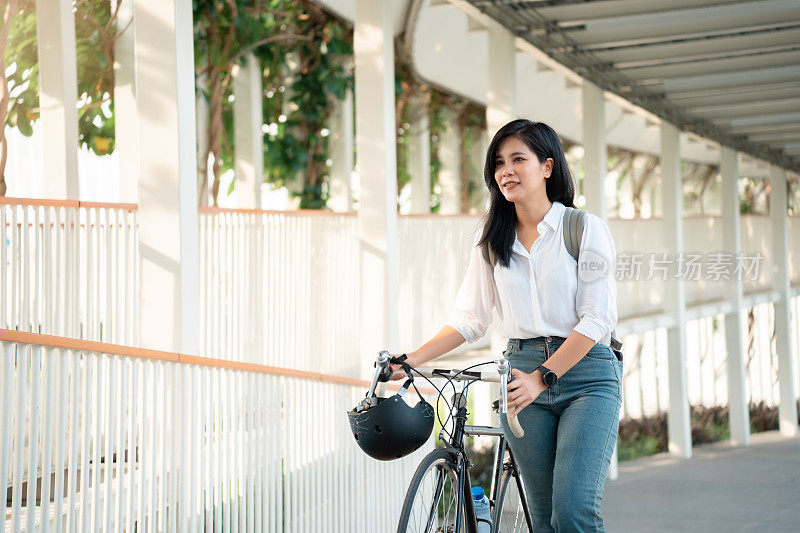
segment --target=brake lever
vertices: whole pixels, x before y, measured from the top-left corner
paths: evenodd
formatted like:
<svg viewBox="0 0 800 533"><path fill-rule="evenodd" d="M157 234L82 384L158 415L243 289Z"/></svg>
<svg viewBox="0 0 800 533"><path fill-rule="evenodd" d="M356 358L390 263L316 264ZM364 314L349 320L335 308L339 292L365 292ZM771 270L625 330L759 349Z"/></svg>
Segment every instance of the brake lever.
<svg viewBox="0 0 800 533"><path fill-rule="evenodd" d="M501 388L501 399L500 412L507 414L508 408L508 394L507 387L509 382L513 381L513 376L511 373L510 365L507 359L504 358L497 361L498 374L500 374ZM517 416L507 416L507 420L512 433L518 438L522 438L524 435L524 431L519 422Z"/></svg>

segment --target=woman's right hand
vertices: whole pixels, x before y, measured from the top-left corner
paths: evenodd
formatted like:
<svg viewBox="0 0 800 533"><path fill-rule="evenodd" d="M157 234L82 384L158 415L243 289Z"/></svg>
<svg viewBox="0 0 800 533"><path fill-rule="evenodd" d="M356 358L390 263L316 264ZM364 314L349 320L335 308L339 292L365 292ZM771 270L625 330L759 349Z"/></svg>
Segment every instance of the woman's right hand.
<svg viewBox="0 0 800 533"><path fill-rule="evenodd" d="M396 381L400 380L407 379L407 374L403 369L402 365L398 364L390 364L390 368L393 372L393 373L390 379L392 381ZM406 361L411 367L417 366L413 360L413 354L406 354L407 358ZM403 354L390 354L391 357L399 358Z"/></svg>

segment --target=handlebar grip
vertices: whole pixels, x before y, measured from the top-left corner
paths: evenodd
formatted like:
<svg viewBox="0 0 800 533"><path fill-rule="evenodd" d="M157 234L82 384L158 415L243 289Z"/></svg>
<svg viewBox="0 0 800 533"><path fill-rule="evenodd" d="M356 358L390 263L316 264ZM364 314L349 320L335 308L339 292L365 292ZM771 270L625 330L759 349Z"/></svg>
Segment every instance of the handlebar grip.
<svg viewBox="0 0 800 533"><path fill-rule="evenodd" d="M378 381L382 383L384 383L390 381L392 374L393 376L393 371L392 371L390 366L387 365L386 367L382 369L380 375L379 373Z"/></svg>
<svg viewBox="0 0 800 533"><path fill-rule="evenodd" d="M524 435L524 431L519 422L517 416L512 416L508 415L507 419L509 426L513 434L518 438L522 438Z"/></svg>

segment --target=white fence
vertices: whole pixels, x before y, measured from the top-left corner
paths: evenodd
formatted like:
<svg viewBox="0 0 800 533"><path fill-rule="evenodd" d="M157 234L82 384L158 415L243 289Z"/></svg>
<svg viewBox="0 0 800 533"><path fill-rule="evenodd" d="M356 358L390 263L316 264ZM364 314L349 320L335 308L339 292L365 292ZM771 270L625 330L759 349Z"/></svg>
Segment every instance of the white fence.
<svg viewBox="0 0 800 533"><path fill-rule="evenodd" d="M362 397L367 385L359 381L331 377L326 380L298 372L279 375L264 367L71 340L0 331L0 413L0 486L8 487L9 512L0 512L0 531L273 531L389 531L396 525L404 492L415 466L431 444L401 460L385 463L370 459L356 447L344 412Z"/></svg>
<svg viewBox="0 0 800 533"><path fill-rule="evenodd" d="M138 220L135 204L95 204L73 201L28 200L14 203L4 200L0 202L0 328L59 335L129 345L138 344Z"/></svg>
<svg viewBox="0 0 800 533"><path fill-rule="evenodd" d="M359 290L357 218L346 214L254 212L219 210L206 210L200 214L201 300L201 346L205 353L222 354L229 359L342 375L359 375L358 341Z"/></svg>
<svg viewBox="0 0 800 533"><path fill-rule="evenodd" d="M233 360L341 375L359 375L358 333L359 289L357 219L351 214L210 210L201 212L201 322L198 332L203 352ZM67 202L0 200L0 311L0 327L136 346L138 339L138 234L135 205ZM403 216L399 218L400 295L400 337L405 347L415 347L434 334L447 318L463 274L478 218L465 216ZM724 298L722 284L705 280L687 282L687 301L695 316L687 324L687 365L690 402L717 405L727 400L723 327L715 309L704 305ZM748 342L748 383L752 401L777 402L776 368L771 341L769 218L743 215L742 251L763 253L759 280L745 282L748 306L755 308L754 338ZM633 417L656 413L667 406L667 356L664 330L653 324L626 337L625 391L624 415ZM661 311L663 282L656 280L617 281L622 331L628 320ZM661 252L661 231L657 220L611 220L618 252ZM719 251L720 218L687 218L687 250ZM800 217L789 218L790 268L793 283L800 281ZM486 339L468 349L488 346Z"/></svg>

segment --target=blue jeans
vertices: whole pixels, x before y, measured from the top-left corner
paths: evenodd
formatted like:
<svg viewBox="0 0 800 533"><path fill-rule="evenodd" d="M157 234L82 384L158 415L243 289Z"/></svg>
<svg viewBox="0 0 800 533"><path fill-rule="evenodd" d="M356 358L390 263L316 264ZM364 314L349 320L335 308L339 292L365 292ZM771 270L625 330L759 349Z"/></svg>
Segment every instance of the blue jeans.
<svg viewBox="0 0 800 533"><path fill-rule="evenodd" d="M518 418L525 432L524 438L518 439L510 432L505 415L501 415L502 425L522 476L535 532L570 532L605 531L600 510L604 484L617 436L621 395L622 364L607 345L596 344L580 361L561 377L553 387L542 392L538 398L519 413ZM506 355L512 367L530 374L548 358L545 349L546 341L551 356L565 340L559 337L539 337L534 339L510 339Z"/></svg>

